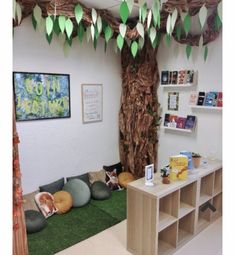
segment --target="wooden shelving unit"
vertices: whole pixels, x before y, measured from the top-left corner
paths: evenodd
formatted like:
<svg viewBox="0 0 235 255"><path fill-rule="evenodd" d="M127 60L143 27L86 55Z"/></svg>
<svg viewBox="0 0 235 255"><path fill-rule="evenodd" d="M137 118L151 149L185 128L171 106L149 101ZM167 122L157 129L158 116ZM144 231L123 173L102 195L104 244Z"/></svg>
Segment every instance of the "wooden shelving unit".
<svg viewBox="0 0 235 255"><path fill-rule="evenodd" d="M145 180L142 178L128 184L127 189L127 249L132 253L136 255L168 255L172 254L180 247L181 247L216 219L222 215L222 163L214 162L202 168L198 168L196 172L188 176L188 180L182 181L176 181L169 184L162 184L161 180L160 173L155 174L155 185L152 187L145 186ZM202 208L208 201L216 208L216 212L213 212L209 209Z"/></svg>

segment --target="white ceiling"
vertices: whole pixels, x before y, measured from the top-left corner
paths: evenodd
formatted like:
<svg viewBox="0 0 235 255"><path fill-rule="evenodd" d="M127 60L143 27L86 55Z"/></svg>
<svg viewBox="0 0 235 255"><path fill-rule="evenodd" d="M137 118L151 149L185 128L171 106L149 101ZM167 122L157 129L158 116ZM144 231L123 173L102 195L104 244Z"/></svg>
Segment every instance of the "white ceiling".
<svg viewBox="0 0 235 255"><path fill-rule="evenodd" d="M115 17L119 17L119 13L120 3L122 0L81 0L80 2L87 6L88 7L93 7L99 9L107 9L112 12L112 13ZM130 15L130 17L133 17L138 16L138 4L134 4L134 6ZM152 5L152 1L154 0L146 0L148 6L150 7Z"/></svg>

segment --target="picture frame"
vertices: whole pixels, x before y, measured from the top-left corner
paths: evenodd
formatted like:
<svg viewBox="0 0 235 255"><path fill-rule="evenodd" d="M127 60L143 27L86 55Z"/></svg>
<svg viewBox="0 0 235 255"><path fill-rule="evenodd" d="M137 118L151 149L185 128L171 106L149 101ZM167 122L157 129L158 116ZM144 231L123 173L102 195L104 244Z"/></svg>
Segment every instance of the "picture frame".
<svg viewBox="0 0 235 255"><path fill-rule="evenodd" d="M101 84L82 84L81 91L82 89L82 117L83 123L88 123L101 122L103 119L103 85Z"/></svg>
<svg viewBox="0 0 235 255"><path fill-rule="evenodd" d="M174 111L178 111L179 107L179 92L168 92L168 110Z"/></svg>
<svg viewBox="0 0 235 255"><path fill-rule="evenodd" d="M145 185L148 186L153 186L154 184L154 164L150 164L150 165L145 166Z"/></svg>
<svg viewBox="0 0 235 255"><path fill-rule="evenodd" d="M15 109L16 117L16 121L46 120L50 119L69 118L71 117L70 104L70 75L66 74L35 72L29 72L13 71L13 84Z"/></svg>

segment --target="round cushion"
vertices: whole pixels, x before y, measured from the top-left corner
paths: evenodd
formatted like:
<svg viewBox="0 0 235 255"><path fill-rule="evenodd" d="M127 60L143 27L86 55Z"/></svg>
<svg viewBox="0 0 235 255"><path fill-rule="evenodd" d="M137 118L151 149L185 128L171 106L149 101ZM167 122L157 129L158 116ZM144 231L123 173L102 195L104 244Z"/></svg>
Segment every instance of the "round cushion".
<svg viewBox="0 0 235 255"><path fill-rule="evenodd" d="M134 181L135 179L135 178L132 173L128 172L123 172L118 175L118 179L119 185L125 188L126 188L128 183Z"/></svg>
<svg viewBox="0 0 235 255"><path fill-rule="evenodd" d="M39 211L33 210L26 210L25 213L25 217L26 227L27 233L35 233L40 231L45 227L47 223L45 218Z"/></svg>
<svg viewBox="0 0 235 255"><path fill-rule="evenodd" d="M63 189L71 194L73 201L73 207L80 207L88 203L90 199L91 195L91 194L90 190L88 186L84 181L77 179L73 179L69 181L64 185Z"/></svg>
<svg viewBox="0 0 235 255"><path fill-rule="evenodd" d="M111 190L109 188L104 182L100 181L95 181L91 186L91 194L92 198L93 198L97 200L101 200L108 199L111 195Z"/></svg>
<svg viewBox="0 0 235 255"><path fill-rule="evenodd" d="M66 191L59 191L55 193L54 194L54 203L56 208L58 209L57 214L63 214L69 211L71 208L73 204L73 202L72 197L70 193Z"/></svg>

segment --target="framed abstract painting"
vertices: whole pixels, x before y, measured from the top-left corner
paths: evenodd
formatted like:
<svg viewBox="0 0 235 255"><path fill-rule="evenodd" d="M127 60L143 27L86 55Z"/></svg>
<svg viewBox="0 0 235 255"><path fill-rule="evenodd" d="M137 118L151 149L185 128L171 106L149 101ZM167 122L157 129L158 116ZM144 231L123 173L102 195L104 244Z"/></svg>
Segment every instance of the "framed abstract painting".
<svg viewBox="0 0 235 255"><path fill-rule="evenodd" d="M70 118L71 115L70 110L70 76L67 74L36 73L29 72L13 72L13 82L14 94L16 117L16 121L41 120L47 119L66 118Z"/></svg>

